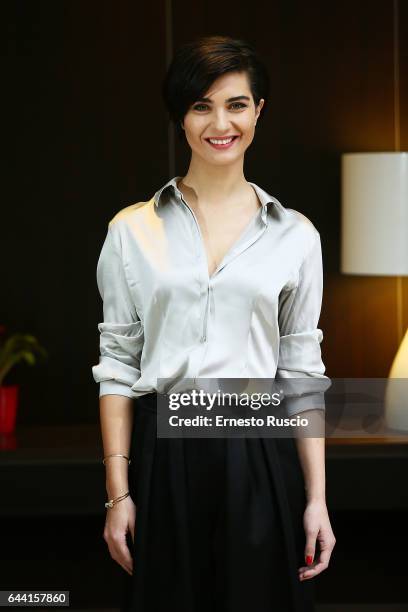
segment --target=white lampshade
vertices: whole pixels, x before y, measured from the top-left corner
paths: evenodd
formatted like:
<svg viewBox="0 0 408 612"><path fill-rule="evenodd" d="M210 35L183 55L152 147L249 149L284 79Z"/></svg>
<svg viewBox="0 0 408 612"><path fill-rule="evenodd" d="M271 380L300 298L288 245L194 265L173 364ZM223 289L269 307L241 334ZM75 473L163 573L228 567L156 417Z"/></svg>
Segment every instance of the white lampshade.
<svg viewBox="0 0 408 612"><path fill-rule="evenodd" d="M383 152L381 153L348 153L342 155L341 272L348 274L375 275L393 275L397 276L408 275L408 152Z"/></svg>

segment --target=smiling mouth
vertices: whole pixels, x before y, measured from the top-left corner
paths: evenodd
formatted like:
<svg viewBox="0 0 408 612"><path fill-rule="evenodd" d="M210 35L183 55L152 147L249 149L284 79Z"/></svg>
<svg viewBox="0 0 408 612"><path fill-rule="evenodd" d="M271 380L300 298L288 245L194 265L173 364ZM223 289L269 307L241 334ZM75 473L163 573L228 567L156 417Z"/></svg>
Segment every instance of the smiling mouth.
<svg viewBox="0 0 408 612"><path fill-rule="evenodd" d="M214 148L216 148L221 149L230 147L239 137L238 135L234 135L229 137L223 138L205 138L206 141Z"/></svg>
<svg viewBox="0 0 408 612"><path fill-rule="evenodd" d="M206 140L222 141L227 140L233 139L238 137L238 135L228 135L230 136L222 137L207 137Z"/></svg>

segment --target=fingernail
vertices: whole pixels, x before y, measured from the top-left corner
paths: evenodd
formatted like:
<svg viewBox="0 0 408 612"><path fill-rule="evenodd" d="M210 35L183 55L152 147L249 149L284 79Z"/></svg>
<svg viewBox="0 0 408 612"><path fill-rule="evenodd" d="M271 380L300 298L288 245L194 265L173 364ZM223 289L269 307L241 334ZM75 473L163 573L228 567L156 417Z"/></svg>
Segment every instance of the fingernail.
<svg viewBox="0 0 408 612"><path fill-rule="evenodd" d="M313 556L311 555L307 555L306 557L306 561L307 565L310 565L311 564L313 560Z"/></svg>

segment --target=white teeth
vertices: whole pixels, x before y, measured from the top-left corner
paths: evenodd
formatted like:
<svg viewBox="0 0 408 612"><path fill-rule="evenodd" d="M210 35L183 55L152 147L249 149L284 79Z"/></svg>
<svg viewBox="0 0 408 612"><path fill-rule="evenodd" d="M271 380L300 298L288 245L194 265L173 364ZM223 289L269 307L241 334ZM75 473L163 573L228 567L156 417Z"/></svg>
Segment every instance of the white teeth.
<svg viewBox="0 0 408 612"><path fill-rule="evenodd" d="M209 139L210 142L214 144L227 144L233 140L233 137L232 137L228 139L222 139L224 140L218 139Z"/></svg>

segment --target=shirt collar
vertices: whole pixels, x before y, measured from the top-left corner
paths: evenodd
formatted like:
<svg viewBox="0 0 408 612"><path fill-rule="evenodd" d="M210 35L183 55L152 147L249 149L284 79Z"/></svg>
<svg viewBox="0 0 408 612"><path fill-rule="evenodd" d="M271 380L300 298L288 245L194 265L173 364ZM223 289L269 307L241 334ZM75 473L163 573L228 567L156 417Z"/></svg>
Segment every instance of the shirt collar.
<svg viewBox="0 0 408 612"><path fill-rule="evenodd" d="M252 185L256 192L262 205L262 220L266 223L267 211L268 205L274 204L277 209L284 214L288 214L286 208L273 196L268 193L253 182L247 181ZM182 195L180 191L177 186L177 181L183 177L180 176L175 176L162 186L159 190L155 192L153 198L155 206L158 207L163 191L172 186L176 192L180 196Z"/></svg>

